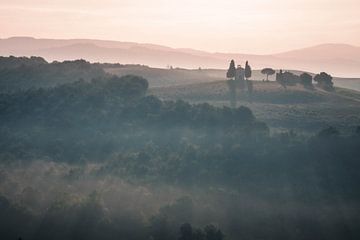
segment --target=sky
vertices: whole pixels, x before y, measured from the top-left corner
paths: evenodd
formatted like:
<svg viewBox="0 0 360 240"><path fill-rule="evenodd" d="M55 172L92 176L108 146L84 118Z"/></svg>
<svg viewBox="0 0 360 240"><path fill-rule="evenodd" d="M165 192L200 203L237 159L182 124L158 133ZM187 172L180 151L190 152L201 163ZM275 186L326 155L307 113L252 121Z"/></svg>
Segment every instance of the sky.
<svg viewBox="0 0 360 240"><path fill-rule="evenodd" d="M63 39L76 38L102 39L148 43L153 43L178 48L190 48L215 52L229 52L263 54L275 53L325 43L345 43L360 46L360 0L175 0L37 0L0 0L0 39L15 36L30 36L40 38L59 38Z"/></svg>

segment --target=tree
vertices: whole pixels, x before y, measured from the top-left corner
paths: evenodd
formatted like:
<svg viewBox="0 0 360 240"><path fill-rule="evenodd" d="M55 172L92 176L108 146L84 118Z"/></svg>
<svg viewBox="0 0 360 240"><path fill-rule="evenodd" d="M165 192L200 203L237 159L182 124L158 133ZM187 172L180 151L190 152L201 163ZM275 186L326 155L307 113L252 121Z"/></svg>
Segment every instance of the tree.
<svg viewBox="0 0 360 240"><path fill-rule="evenodd" d="M305 87L311 87L312 85L312 76L310 74L306 73L302 73L300 76L300 83Z"/></svg>
<svg viewBox="0 0 360 240"><path fill-rule="evenodd" d="M245 70L245 77L247 81L249 78L251 78L252 72L250 65L249 66L248 61L246 61Z"/></svg>
<svg viewBox="0 0 360 240"><path fill-rule="evenodd" d="M193 231L192 227L189 223L185 223L181 225L180 230L180 235L179 240L192 240L193 238Z"/></svg>
<svg viewBox="0 0 360 240"><path fill-rule="evenodd" d="M271 75L275 74L275 70L271 68L265 68L261 70L261 73L267 76L266 81L269 81L268 78L269 75Z"/></svg>
<svg viewBox="0 0 360 240"><path fill-rule="evenodd" d="M224 239L224 236L221 230L217 228L213 225L207 225L206 227L205 225L204 231L206 236L206 240L220 240Z"/></svg>
<svg viewBox="0 0 360 240"><path fill-rule="evenodd" d="M331 126L329 127L328 127L324 129L323 129L318 133L318 137L326 138L331 137L335 137L339 136L340 133L339 132L335 127Z"/></svg>
<svg viewBox="0 0 360 240"><path fill-rule="evenodd" d="M333 87L332 76L324 72L320 72L322 73L318 74L314 77L314 81L318 83L319 86L325 90L330 91L334 90L333 89Z"/></svg>
<svg viewBox="0 0 360 240"><path fill-rule="evenodd" d="M227 78L234 78L235 76L236 71L235 64L234 60L231 60L229 68L227 72Z"/></svg>
<svg viewBox="0 0 360 240"><path fill-rule="evenodd" d="M193 230L193 240L205 240L205 235L202 229L199 229L197 228Z"/></svg>
<svg viewBox="0 0 360 240"><path fill-rule="evenodd" d="M171 227L168 220L166 216L156 216L150 219L150 234L153 240L164 240L173 239L173 235L171 229Z"/></svg>
<svg viewBox="0 0 360 240"><path fill-rule="evenodd" d="M231 79L228 81L229 91L230 99L230 103L232 107L236 107L236 88L235 81L230 80L234 78L235 78L236 72L235 64L234 60L231 60L229 68L227 72L227 78Z"/></svg>

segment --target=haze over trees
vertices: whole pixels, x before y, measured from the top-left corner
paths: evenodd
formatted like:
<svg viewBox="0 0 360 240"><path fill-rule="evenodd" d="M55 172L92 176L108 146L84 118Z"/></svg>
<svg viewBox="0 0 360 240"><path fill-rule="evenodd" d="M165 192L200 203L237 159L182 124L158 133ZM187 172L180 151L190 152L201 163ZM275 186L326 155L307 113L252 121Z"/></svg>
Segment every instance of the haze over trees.
<svg viewBox="0 0 360 240"><path fill-rule="evenodd" d="M239 64L237 69L236 67L235 69L235 64L234 60L231 60L229 68L226 75L229 80L227 82L229 89L230 104L232 108L236 107L237 99L237 89L241 89L241 93L244 93L245 87L251 101L251 95L253 91L253 85L251 81L248 79L251 78L252 73L251 68L247 60L245 65L245 69L243 69Z"/></svg>
<svg viewBox="0 0 360 240"><path fill-rule="evenodd" d="M48 63L42 57L35 57L27 58L23 57L19 58L13 57L0 57L0 92L12 92L20 90L25 90L33 88L44 88L53 87L62 84L76 81L82 79L86 81L106 75L103 69L99 65L90 63L84 60L80 60Z"/></svg>
<svg viewBox="0 0 360 240"><path fill-rule="evenodd" d="M180 240L267 239L360 239L360 216L359 212L360 192L357 184L360 180L360 142L359 127L354 127L351 132L345 133L334 127L313 130L310 135L289 130L271 131L266 123L259 120L249 107L242 106L233 108L209 103L192 103L182 100L168 100L149 94L149 82L141 76L131 75L120 77L105 74L89 79L67 79L65 84L22 90L13 90L0 93L0 239L81 239ZM78 64L92 68L92 64L77 62L70 64L77 74L82 74ZM47 67L38 68L37 75L50 72L46 63L39 63ZM297 118L294 122L301 125L305 118ZM291 91L281 91L293 98ZM265 101L268 106L276 104Z"/></svg>
<svg viewBox="0 0 360 240"><path fill-rule="evenodd" d="M312 82L312 76L310 74L306 73L302 73L300 76L300 80L302 85L306 88L311 88L313 87Z"/></svg>
<svg viewBox="0 0 360 240"><path fill-rule="evenodd" d="M325 90L329 91L333 91L334 88L333 87L332 76L324 72L320 72L322 73L315 75L314 80L319 86Z"/></svg>

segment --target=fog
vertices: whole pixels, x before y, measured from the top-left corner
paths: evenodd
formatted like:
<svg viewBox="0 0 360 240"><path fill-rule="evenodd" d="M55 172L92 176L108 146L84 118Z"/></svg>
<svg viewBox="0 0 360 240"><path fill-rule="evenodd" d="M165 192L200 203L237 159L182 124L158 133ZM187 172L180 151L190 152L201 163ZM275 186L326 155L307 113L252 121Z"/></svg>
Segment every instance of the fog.
<svg viewBox="0 0 360 240"><path fill-rule="evenodd" d="M359 189L360 127L352 124L345 118L348 128L346 132L331 125L308 132L285 129L273 131L266 122L259 120L249 107L240 105L245 102L250 108L253 100L268 107L273 104L290 105L294 100L294 93L289 90L293 85L299 89L301 104L311 105L315 101L326 101L321 98L310 100L305 97L315 93L328 98L343 94L344 90L333 87L331 75L320 73L316 82L298 83L289 81L301 77L286 73L294 78L277 80L282 96L274 101L273 95L258 91L258 86L270 88L267 82L258 81L254 88L250 88L250 80L246 80L247 89L231 89L237 86L236 80L230 79L221 83L235 92L221 92L229 101L220 107L212 102L193 103L182 100L163 99L148 92L149 83L144 77L129 75L120 77L104 73L102 64L92 64L82 61L49 64L38 58L10 58L6 59L0 72L8 74L0 80L3 87L0 96L0 235L1 239L139 239L168 240L277 239L358 239L360 235L360 193ZM312 121L311 115L297 114L298 118ZM293 126L301 125L301 121L292 121ZM349 94L345 100L352 104ZM356 92L350 92L355 100ZM244 94L237 99L236 93ZM335 122L328 118L327 123Z"/></svg>

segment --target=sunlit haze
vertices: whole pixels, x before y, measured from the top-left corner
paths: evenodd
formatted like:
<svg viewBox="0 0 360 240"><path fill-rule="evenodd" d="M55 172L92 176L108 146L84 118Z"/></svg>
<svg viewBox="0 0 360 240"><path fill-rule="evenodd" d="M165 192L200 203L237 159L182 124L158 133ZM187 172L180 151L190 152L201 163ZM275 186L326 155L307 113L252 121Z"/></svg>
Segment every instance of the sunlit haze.
<svg viewBox="0 0 360 240"><path fill-rule="evenodd" d="M191 48L216 52L235 52L264 54L273 53L324 43L345 43L360 46L360 17L359 12L360 0L245 0L183 0L179 1L171 0L140 0L136 1L130 0L67 0L57 1L35 0L1 0L0 7L0 38L5 38L13 36L28 36L44 38L83 38L141 42L160 44L178 48Z"/></svg>
<svg viewBox="0 0 360 240"><path fill-rule="evenodd" d="M360 0L0 0L0 240L257 240L261 239L292 240L349 240L360 239Z"/></svg>

